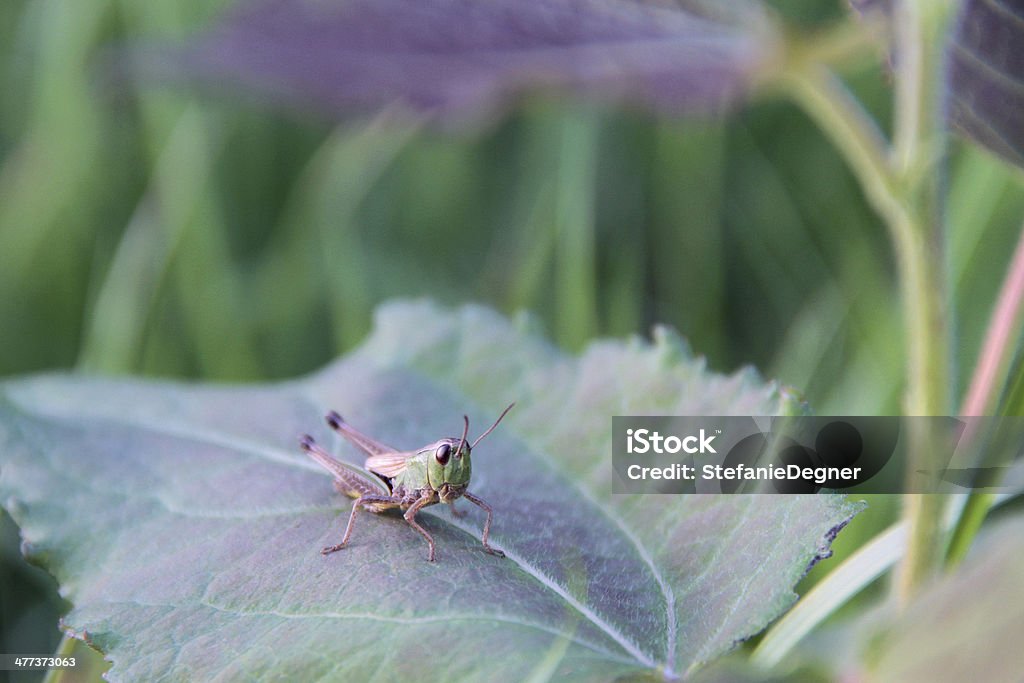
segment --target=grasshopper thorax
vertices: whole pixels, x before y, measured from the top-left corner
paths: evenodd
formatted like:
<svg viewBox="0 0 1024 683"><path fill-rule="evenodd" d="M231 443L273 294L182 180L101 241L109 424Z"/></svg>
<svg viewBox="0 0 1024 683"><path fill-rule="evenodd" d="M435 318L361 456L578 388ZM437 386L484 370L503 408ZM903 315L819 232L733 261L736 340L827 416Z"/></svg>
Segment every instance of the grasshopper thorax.
<svg viewBox="0 0 1024 683"><path fill-rule="evenodd" d="M454 438L443 438L425 449L427 458L427 475L429 487L440 492L443 486L448 485L445 490L455 494L450 496L452 500L458 497L469 483L471 475L471 447L464 439Z"/></svg>

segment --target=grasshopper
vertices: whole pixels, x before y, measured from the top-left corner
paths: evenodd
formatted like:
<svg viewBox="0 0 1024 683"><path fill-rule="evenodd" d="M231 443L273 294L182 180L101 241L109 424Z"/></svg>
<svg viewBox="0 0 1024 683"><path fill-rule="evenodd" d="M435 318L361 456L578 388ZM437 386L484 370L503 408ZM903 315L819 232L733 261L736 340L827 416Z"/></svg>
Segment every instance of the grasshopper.
<svg viewBox="0 0 1024 683"><path fill-rule="evenodd" d="M327 555L345 548L351 536L357 512L361 507L377 514L396 507L404 511L404 520L423 536L429 545L428 561L435 561L435 543L433 538L416 520L417 513L423 508L440 502L450 505L453 514L460 517L466 514L455 510L454 503L461 496L487 512L482 535L483 548L491 554L504 558L504 553L488 543L492 514L491 506L467 490L471 475L471 452L481 440L493 431L515 404L507 407L492 425L471 444L467 443L469 417L464 415L464 430L461 438L444 438L415 450L399 451L360 432L347 423L337 412L331 411L326 416L327 424L368 456L363 470L335 459L316 443L310 435L303 435L300 440L301 448L334 476L334 487L338 492L355 499L343 539L339 544L322 548L321 554Z"/></svg>

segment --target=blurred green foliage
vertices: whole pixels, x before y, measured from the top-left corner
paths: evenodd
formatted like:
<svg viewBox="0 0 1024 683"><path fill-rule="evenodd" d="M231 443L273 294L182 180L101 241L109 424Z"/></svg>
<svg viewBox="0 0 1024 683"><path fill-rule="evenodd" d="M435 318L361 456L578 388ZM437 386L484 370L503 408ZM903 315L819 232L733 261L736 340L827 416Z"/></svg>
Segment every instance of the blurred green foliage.
<svg viewBox="0 0 1024 683"><path fill-rule="evenodd" d="M86 371L236 381L287 377L313 370L353 345L366 333L375 304L390 297L429 296L446 302L481 301L506 312L533 310L561 346L577 350L596 336L646 334L654 321L676 326L715 370L729 372L747 363L800 389L818 413L874 414L897 410L903 359L891 255L883 228L839 157L807 119L788 103L760 100L720 121L659 121L633 110L534 100L485 130L412 130L378 118L332 123L317 117L175 89L133 86L111 77L111 47L141 41L174 41L202 26L227 3L186 0L7 0L0 10L0 376L73 366ZM983 152L956 146L948 177L951 269L959 318L957 356L962 387L969 376L1024 210L1019 177ZM9 520L5 518L0 651L52 651L58 601L50 583L21 562ZM888 116L888 82L882 63L846 75L855 90L883 120ZM839 537L837 553L855 547L894 517L894 504L883 499ZM807 22L837 18L834 3L778 3Z"/></svg>

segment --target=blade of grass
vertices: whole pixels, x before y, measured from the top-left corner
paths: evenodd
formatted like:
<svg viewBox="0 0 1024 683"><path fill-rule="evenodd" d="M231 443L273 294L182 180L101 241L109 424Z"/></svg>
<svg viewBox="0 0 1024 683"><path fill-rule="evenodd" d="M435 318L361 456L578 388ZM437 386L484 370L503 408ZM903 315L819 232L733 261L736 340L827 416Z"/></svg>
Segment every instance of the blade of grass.
<svg viewBox="0 0 1024 683"><path fill-rule="evenodd" d="M25 69L30 89L4 93L5 100L23 99L24 123L16 138L6 139L0 160L0 292L18 292L17 296L0 297L0 326L0 345L5 351L0 361L0 372L23 372L29 368L53 364L55 355L68 363L77 349L83 264L79 256L91 248L90 214L102 208L108 174L95 172L111 163L102 144L102 118L92 87L89 70L93 52L103 34L111 3L107 0L85 2L35 2L26 4L15 41L24 48L14 72Z"/></svg>
<svg viewBox="0 0 1024 683"><path fill-rule="evenodd" d="M967 416L995 415L999 410L1000 400L1006 389L1013 360L1019 353L1021 339L1024 334L1024 225L990 321L985 341L979 355L972 380L960 414ZM958 496L950 504L952 512L960 514L945 555L946 567L955 566L965 557L994 500L993 495L982 492L973 492L966 497ZM970 441L970 434L965 434L963 438Z"/></svg>
<svg viewBox="0 0 1024 683"><path fill-rule="evenodd" d="M726 137L723 125L689 121L682 123L660 123L655 132L655 157L650 200L652 225L647 256L650 272L647 277L654 289L653 310L647 314L657 321L673 321L695 349L707 354L712 366L728 367L727 355L729 343L724 313L727 309L726 265L723 194L726 184Z"/></svg>
<svg viewBox="0 0 1024 683"><path fill-rule="evenodd" d="M599 123L594 113L570 114L565 117L561 146L561 159L555 204L555 231L557 235L556 251L558 264L556 271L555 290L557 324L556 337L563 346L570 349L577 349L598 333L596 258L596 243L594 213L595 172Z"/></svg>
<svg viewBox="0 0 1024 683"><path fill-rule="evenodd" d="M167 274L174 254L202 194L208 185L210 168L206 160L216 155L215 144L210 138L201 108L194 105L184 110L173 127L155 161L149 187L137 206L119 244L105 278L100 286L86 324L78 367L93 372L122 373L138 371L146 326L158 290Z"/></svg>

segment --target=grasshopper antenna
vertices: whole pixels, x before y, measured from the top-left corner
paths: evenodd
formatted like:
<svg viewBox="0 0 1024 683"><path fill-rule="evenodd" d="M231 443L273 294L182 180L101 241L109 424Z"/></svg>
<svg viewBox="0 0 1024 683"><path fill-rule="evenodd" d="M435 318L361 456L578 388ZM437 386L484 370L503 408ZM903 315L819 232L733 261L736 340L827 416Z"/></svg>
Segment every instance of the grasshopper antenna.
<svg viewBox="0 0 1024 683"><path fill-rule="evenodd" d="M464 414L464 421L465 425L463 434L460 441L459 447L456 452L456 453L461 455L462 451L466 444L468 435L469 423L468 416Z"/></svg>
<svg viewBox="0 0 1024 683"><path fill-rule="evenodd" d="M479 442L493 431L506 415L515 405L515 401L508 406L491 426L482 434L476 439L470 447L471 450L474 449ZM467 419L467 428L468 426L468 417Z"/></svg>

